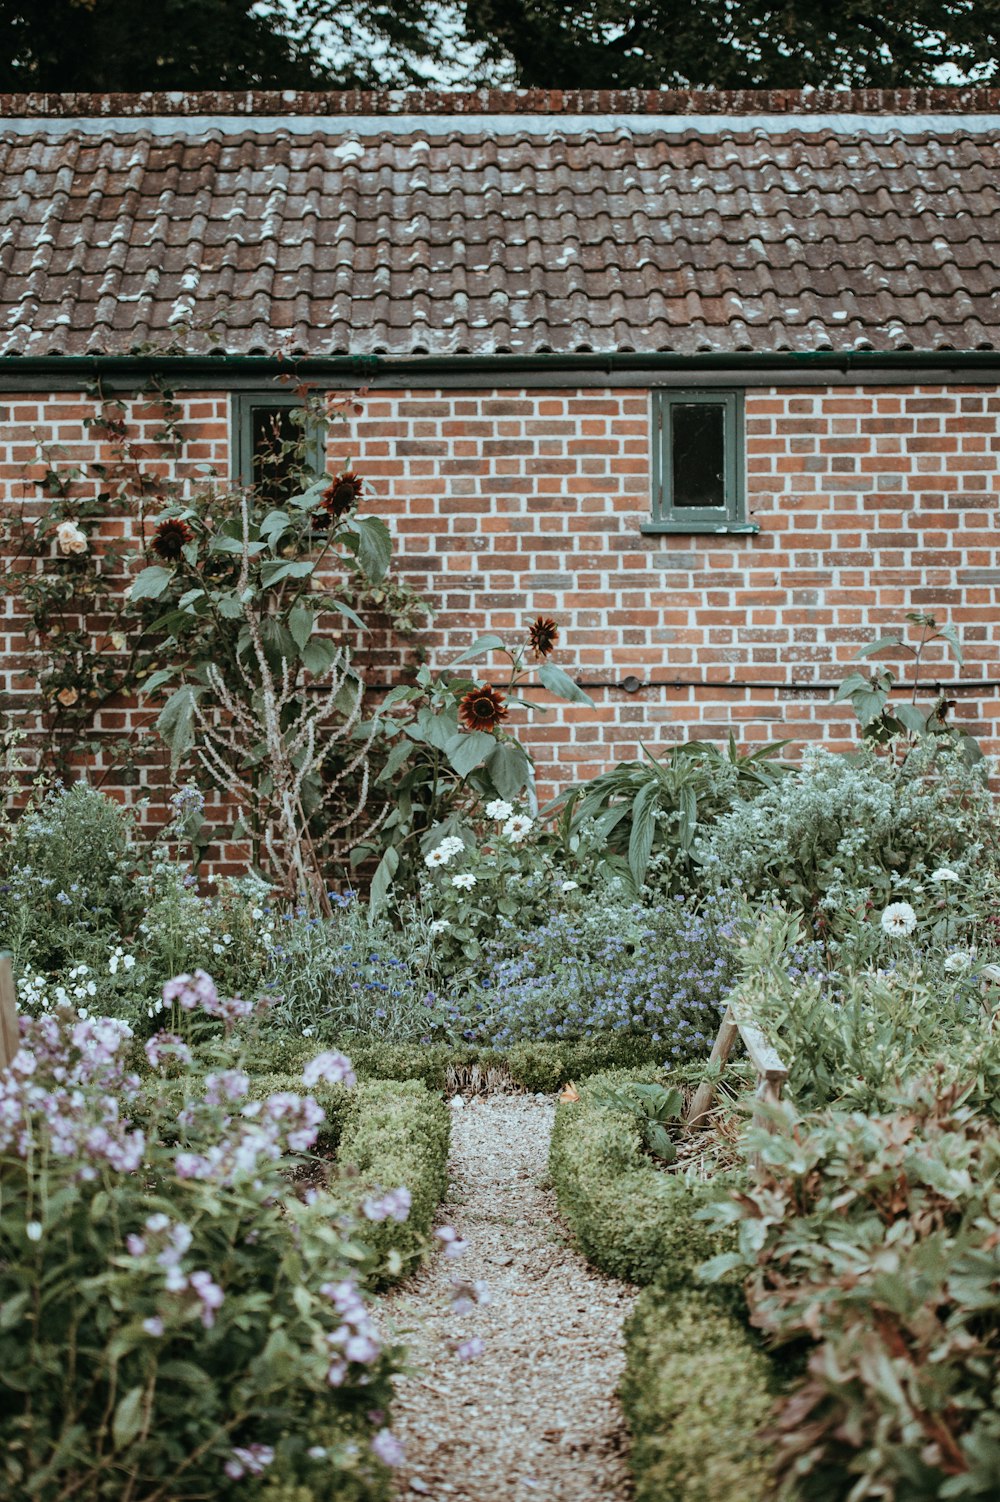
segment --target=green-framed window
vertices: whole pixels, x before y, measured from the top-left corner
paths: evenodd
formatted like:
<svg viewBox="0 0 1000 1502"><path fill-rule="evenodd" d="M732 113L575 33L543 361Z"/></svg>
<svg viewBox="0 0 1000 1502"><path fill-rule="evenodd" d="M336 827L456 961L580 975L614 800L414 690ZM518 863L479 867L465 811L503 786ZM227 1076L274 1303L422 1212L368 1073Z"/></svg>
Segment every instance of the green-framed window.
<svg viewBox="0 0 1000 1502"><path fill-rule="evenodd" d="M232 398L232 477L235 484L253 484L261 486L268 498L276 502L287 496L297 485L295 466L303 464L312 474L321 475L325 470L325 429L323 423L310 416L306 418L304 432L302 398L293 392L276 392L235 392Z"/></svg>
<svg viewBox="0 0 1000 1502"><path fill-rule="evenodd" d="M746 517L742 393L738 391L666 389L652 392L653 442L653 486L651 520L641 528L646 533L686 533L758 530Z"/></svg>

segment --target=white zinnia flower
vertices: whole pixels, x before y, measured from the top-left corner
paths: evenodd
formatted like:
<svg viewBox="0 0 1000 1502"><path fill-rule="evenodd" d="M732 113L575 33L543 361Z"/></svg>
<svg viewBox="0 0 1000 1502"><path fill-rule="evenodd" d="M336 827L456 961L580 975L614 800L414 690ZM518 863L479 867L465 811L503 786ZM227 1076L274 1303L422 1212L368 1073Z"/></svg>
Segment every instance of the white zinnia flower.
<svg viewBox="0 0 1000 1502"><path fill-rule="evenodd" d="M941 883L961 880L959 874L950 868L942 867L934 871L930 876L930 880L935 883Z"/></svg>
<svg viewBox="0 0 1000 1502"><path fill-rule="evenodd" d="M468 872L455 875L452 879L451 883L453 887L469 890L477 884L477 879L474 874Z"/></svg>
<svg viewBox="0 0 1000 1502"><path fill-rule="evenodd" d="M527 815L514 815L505 822L502 831L514 844L524 839L533 827L533 822Z"/></svg>
<svg viewBox="0 0 1000 1502"><path fill-rule="evenodd" d="M913 933L917 925L917 918L913 907L905 901L889 904L882 913L880 921L883 931L889 935L906 937Z"/></svg>
<svg viewBox="0 0 1000 1502"><path fill-rule="evenodd" d="M485 805L485 813L487 817L501 823L510 818L513 813L513 806L507 801L500 799L496 799Z"/></svg>
<svg viewBox="0 0 1000 1502"><path fill-rule="evenodd" d="M450 920L442 919L438 919L432 921L429 925L429 932L435 936L439 935L450 927Z"/></svg>
<svg viewBox="0 0 1000 1502"><path fill-rule="evenodd" d="M578 889L578 883L572 880L567 880L561 883L561 890L564 892L570 892Z"/></svg>
<svg viewBox="0 0 1000 1502"><path fill-rule="evenodd" d="M439 848L449 860L452 855L463 852L465 848L464 842L459 836L449 836L440 842Z"/></svg>
<svg viewBox="0 0 1000 1502"><path fill-rule="evenodd" d="M950 973L965 973L970 969L973 963L973 956L967 951L956 951L949 954L944 961L944 969Z"/></svg>
<svg viewBox="0 0 1000 1502"><path fill-rule="evenodd" d="M425 856L424 861L425 865L432 868L441 866L447 864L449 857L440 846L432 850Z"/></svg>
<svg viewBox="0 0 1000 1502"><path fill-rule="evenodd" d="M59 550L65 554L82 554L88 550L89 545L87 535L72 521L68 520L63 522L57 527L56 534Z"/></svg>

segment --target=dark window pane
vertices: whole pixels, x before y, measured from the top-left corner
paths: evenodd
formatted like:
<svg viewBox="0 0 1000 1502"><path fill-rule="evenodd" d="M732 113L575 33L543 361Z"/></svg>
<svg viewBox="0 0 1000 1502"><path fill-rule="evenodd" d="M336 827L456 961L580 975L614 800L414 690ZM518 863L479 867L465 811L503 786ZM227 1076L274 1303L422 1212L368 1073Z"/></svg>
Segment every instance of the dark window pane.
<svg viewBox="0 0 1000 1502"><path fill-rule="evenodd" d="M250 412L253 482L260 487L265 498L275 504L298 492L294 472L300 460L295 447L301 440L301 428L292 418L292 408L285 406L254 406Z"/></svg>
<svg viewBox="0 0 1000 1502"><path fill-rule="evenodd" d="M671 499L675 508L725 508L724 466L724 407L705 403L677 403L671 405L672 469Z"/></svg>

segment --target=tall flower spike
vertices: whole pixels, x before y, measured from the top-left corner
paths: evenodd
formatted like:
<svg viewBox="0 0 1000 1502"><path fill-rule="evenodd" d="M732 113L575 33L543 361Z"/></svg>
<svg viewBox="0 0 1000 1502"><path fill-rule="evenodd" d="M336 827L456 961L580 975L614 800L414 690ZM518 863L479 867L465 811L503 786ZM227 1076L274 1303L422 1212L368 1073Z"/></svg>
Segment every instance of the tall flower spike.
<svg viewBox="0 0 1000 1502"><path fill-rule="evenodd" d="M485 684L470 691L460 700L458 710L459 717L469 730L494 731L508 714L508 708L502 693Z"/></svg>
<svg viewBox="0 0 1000 1502"><path fill-rule="evenodd" d="M539 616L532 623L528 631L529 644L534 654L540 658L547 658L552 652L556 644L558 635L558 627L556 621L551 618Z"/></svg>

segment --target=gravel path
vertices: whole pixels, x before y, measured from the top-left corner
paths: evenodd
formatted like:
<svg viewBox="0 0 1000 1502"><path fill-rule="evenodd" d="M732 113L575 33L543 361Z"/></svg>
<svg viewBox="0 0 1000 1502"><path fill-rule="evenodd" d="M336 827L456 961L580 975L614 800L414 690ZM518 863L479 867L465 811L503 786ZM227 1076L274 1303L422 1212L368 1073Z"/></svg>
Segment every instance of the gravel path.
<svg viewBox="0 0 1000 1502"><path fill-rule="evenodd" d="M406 1461L398 1473L397 1496L463 1502L625 1502L632 1495L624 1453L625 1432L614 1391L622 1368L621 1322L633 1303L634 1291L599 1274L567 1245L552 1191L546 1188L548 1146L554 1108L548 1099L497 1095L454 1109L449 1192L440 1217L469 1242L465 1255L452 1261L441 1256L385 1300L385 1310L410 1352L411 1373L397 1379L393 1429L406 1446ZM493 1299L461 1317L450 1310L451 1278L487 1281ZM464 1363L453 1353L453 1342L479 1336L485 1344L482 1356Z"/></svg>

